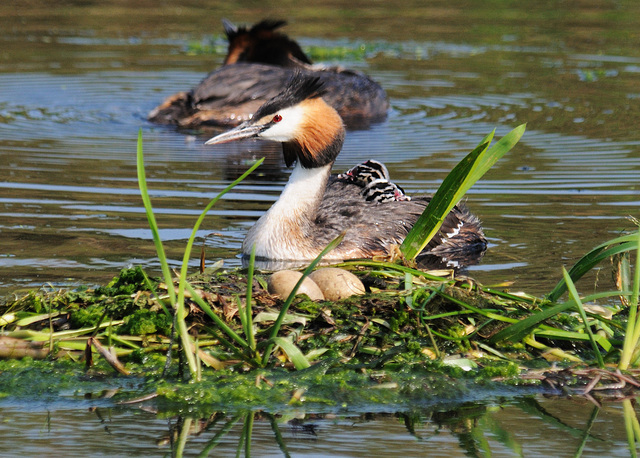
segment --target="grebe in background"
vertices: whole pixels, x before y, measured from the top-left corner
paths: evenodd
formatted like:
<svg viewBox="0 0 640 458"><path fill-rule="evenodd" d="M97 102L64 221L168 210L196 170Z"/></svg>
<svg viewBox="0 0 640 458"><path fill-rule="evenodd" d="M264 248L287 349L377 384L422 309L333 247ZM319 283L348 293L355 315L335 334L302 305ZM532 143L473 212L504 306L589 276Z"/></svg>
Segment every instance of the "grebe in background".
<svg viewBox="0 0 640 458"><path fill-rule="evenodd" d="M223 25L228 42L227 55L222 65L235 64L241 62L258 63L295 68L313 64L297 43L286 35L275 31L287 24L284 20L264 20L256 24L249 29L244 26L237 27L226 19L222 19Z"/></svg>
<svg viewBox="0 0 640 458"><path fill-rule="evenodd" d="M331 168L343 145L345 134L343 122L337 112L324 101L325 89L320 78L303 73L296 73L281 93L260 107L252 118L234 129L210 139L206 144L217 144L249 138L261 138L281 142L286 166L296 164L280 197L249 231L242 245L243 254L248 255L255 243L257 257L272 260L313 260L327 244L345 230L346 234L340 245L324 257L326 261L390 256L402 241L430 201L430 197L414 197L410 199L400 191L403 198L368 199L363 191L371 183L390 183L387 168L377 161L368 161L338 176L331 176ZM421 256L435 256L455 262L482 256L487 244L478 219L461 206L456 206L446 217L439 232L426 247Z"/></svg>
<svg viewBox="0 0 640 458"><path fill-rule="evenodd" d="M325 101L335 108L349 127L364 127L371 123L384 120L389 106L385 92L378 84L362 73L337 67L314 66L296 42L276 30L284 25L285 21L261 21L250 28L234 26L225 19L223 23L229 43L228 51L222 67L212 72L190 91L174 94L150 112L148 119L154 123L176 125L183 128L219 127L226 128L233 127L250 119L260 106L277 95L287 83L294 71L319 78L324 83Z"/></svg>

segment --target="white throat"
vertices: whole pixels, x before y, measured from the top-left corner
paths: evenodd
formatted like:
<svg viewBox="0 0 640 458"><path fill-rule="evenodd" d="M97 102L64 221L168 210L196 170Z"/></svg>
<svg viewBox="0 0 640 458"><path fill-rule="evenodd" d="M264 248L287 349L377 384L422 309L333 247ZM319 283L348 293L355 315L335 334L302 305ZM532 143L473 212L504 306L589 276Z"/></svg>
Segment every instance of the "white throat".
<svg viewBox="0 0 640 458"><path fill-rule="evenodd" d="M249 231L243 243L242 250L245 255L250 254L253 245L256 245L256 257L278 260L297 260L309 258L309 239L305 237L306 230L313 221L317 207L323 196L331 168L331 164L321 167L309 169L305 169L298 162L292 172L288 181L279 198L274 204L256 223Z"/></svg>

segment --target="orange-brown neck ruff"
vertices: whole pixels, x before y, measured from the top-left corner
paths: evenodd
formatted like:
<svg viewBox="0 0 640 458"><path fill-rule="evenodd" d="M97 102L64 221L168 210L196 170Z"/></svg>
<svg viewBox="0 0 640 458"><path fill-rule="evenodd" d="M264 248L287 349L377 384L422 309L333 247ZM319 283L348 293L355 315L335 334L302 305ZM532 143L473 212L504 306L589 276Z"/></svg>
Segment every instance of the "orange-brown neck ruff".
<svg viewBox="0 0 640 458"><path fill-rule="evenodd" d="M299 109L304 115L295 132L293 140L283 143L283 151L285 162L289 167L296 160L305 168L312 168L334 163L344 143L345 129L341 118L334 109L327 105L322 98L306 99L300 103Z"/></svg>

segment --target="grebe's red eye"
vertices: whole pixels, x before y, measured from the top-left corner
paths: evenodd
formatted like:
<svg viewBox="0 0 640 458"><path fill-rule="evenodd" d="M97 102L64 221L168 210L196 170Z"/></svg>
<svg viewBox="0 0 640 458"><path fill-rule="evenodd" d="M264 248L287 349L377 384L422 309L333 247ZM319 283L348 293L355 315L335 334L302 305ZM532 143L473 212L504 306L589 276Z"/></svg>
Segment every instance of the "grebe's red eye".
<svg viewBox="0 0 640 458"><path fill-rule="evenodd" d="M282 116L278 114L276 114L273 118L273 122L276 123L280 122L282 120Z"/></svg>

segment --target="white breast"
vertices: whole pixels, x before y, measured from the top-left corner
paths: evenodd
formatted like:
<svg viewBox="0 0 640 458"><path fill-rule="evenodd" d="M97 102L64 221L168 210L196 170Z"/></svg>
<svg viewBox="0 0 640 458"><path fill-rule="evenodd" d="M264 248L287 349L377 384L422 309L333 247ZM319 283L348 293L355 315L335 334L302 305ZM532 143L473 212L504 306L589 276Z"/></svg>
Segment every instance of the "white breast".
<svg viewBox="0 0 640 458"><path fill-rule="evenodd" d="M314 218L317 206L323 196L331 165L312 169L306 169L297 164L294 169L285 188L276 202L256 223L249 231L243 243L242 250L245 255L249 255L254 244L256 248L256 257L278 260L294 260L313 259L319 253L314 253L312 241L305 239L305 231L310 225Z"/></svg>

